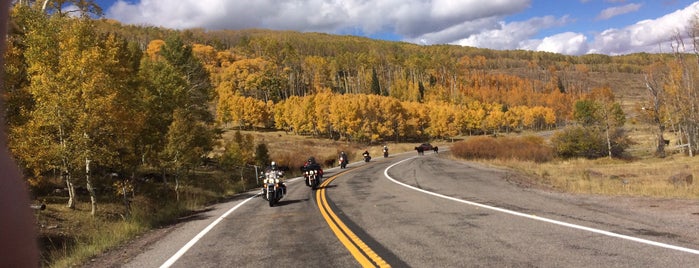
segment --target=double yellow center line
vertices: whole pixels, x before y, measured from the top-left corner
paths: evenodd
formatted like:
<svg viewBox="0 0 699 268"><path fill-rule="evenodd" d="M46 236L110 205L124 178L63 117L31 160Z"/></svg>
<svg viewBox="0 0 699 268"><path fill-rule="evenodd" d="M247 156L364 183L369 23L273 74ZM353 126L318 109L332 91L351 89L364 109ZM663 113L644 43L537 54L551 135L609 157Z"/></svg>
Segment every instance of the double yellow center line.
<svg viewBox="0 0 699 268"><path fill-rule="evenodd" d="M389 267L391 266L387 263L370 248L356 235L346 226L332 210L327 200L325 187L329 185L335 178L339 177L343 173L340 173L325 180L316 191L316 201L321 213L331 229L341 242L350 252L359 263L364 267Z"/></svg>

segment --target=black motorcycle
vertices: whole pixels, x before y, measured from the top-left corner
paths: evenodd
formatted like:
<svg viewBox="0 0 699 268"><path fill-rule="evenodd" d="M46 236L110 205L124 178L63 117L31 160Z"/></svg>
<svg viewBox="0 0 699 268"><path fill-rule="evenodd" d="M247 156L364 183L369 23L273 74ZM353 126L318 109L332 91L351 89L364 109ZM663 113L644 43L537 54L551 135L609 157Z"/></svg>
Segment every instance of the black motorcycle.
<svg viewBox="0 0 699 268"><path fill-rule="evenodd" d="M346 157L342 156L339 159L340 168L343 169L345 169L348 163L348 161Z"/></svg>
<svg viewBox="0 0 699 268"><path fill-rule="evenodd" d="M308 169L304 171L304 176L306 185L310 187L313 190L317 189L320 184L321 180L321 174L319 170L313 169Z"/></svg>
<svg viewBox="0 0 699 268"><path fill-rule="evenodd" d="M369 153L366 152L363 154L365 162L370 162L371 158L371 155L370 157Z"/></svg>
<svg viewBox="0 0 699 268"><path fill-rule="evenodd" d="M389 154L388 153L388 149L386 148L383 149L383 154L384 158L387 158Z"/></svg>

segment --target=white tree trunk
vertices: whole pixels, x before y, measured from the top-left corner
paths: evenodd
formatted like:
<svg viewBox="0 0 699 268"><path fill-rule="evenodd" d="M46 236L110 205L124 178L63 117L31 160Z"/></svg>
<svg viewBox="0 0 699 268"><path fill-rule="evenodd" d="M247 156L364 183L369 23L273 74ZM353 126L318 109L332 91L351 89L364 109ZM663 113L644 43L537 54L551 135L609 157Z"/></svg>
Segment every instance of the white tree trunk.
<svg viewBox="0 0 699 268"><path fill-rule="evenodd" d="M96 212L96 202L97 204L94 188L91 181L90 170L90 165L91 161L87 158L85 160L86 180L86 186L90 196L91 204L91 215L94 216Z"/></svg>
<svg viewBox="0 0 699 268"><path fill-rule="evenodd" d="M608 156L611 160L612 156L612 149L610 136L609 131L609 124L607 124L606 127L606 136L608 151Z"/></svg>
<svg viewBox="0 0 699 268"><path fill-rule="evenodd" d="M66 186L68 191L69 197L67 205L68 208L75 209L75 188L71 178L70 174L66 173L64 178L66 183Z"/></svg>
<svg viewBox="0 0 699 268"><path fill-rule="evenodd" d="M178 201L178 203L180 199L179 194L179 179L177 174L175 177L175 188L174 188L176 196L176 201Z"/></svg>
<svg viewBox="0 0 699 268"><path fill-rule="evenodd" d="M45 0L42 6L42 12L45 12L47 6L49 2L49 0Z"/></svg>

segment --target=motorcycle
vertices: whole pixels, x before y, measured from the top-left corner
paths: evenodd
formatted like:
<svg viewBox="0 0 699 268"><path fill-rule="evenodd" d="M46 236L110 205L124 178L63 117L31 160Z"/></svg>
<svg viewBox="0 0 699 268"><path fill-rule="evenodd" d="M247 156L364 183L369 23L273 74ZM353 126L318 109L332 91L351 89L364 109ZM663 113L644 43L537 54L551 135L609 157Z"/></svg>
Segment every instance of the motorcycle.
<svg viewBox="0 0 699 268"><path fill-rule="evenodd" d="M363 154L365 162L370 162L371 156L367 153L365 153Z"/></svg>
<svg viewBox="0 0 699 268"><path fill-rule="evenodd" d="M312 191L313 190L317 189L320 184L320 180L321 180L320 176L320 172L317 170L311 169L309 170L305 170L304 173L305 182L307 186L311 187Z"/></svg>
<svg viewBox="0 0 699 268"><path fill-rule="evenodd" d="M383 149L383 154L384 158L387 158L388 156L388 149L386 148Z"/></svg>
<svg viewBox="0 0 699 268"><path fill-rule="evenodd" d="M272 207L286 194L285 187L282 187L281 177L284 175L279 171L270 171L265 173L263 177L263 181L264 185L262 189L262 197L269 202L269 206Z"/></svg>
<svg viewBox="0 0 699 268"><path fill-rule="evenodd" d="M341 156L339 159L339 162L341 169L345 169L347 165L348 160L344 157Z"/></svg>

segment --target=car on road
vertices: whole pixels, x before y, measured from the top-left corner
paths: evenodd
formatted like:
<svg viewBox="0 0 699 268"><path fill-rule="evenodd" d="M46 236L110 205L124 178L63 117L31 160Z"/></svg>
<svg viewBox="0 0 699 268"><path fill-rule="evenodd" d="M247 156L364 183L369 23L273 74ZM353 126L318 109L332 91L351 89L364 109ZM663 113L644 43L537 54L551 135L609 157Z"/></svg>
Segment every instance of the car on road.
<svg viewBox="0 0 699 268"><path fill-rule="evenodd" d="M420 148L424 150L425 151L433 150L433 146L429 143L422 143L422 144L416 147L416 148Z"/></svg>

